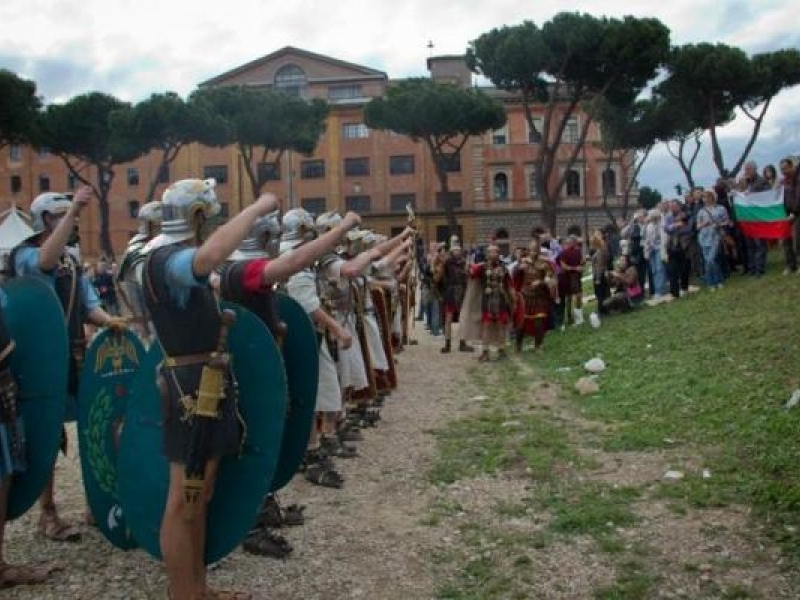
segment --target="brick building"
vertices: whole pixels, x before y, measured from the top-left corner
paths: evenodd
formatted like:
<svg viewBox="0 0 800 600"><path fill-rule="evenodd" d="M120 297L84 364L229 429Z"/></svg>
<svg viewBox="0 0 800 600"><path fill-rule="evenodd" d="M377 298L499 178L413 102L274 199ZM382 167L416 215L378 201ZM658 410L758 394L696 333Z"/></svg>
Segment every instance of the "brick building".
<svg viewBox="0 0 800 600"><path fill-rule="evenodd" d="M390 80L384 72L291 47L286 47L199 84L203 86L252 85L272 87L307 98L324 98L332 105L326 128L312 157L285 152L279 172L274 172L264 189L277 193L286 207L303 206L311 212L357 210L368 225L388 235L401 229L406 223L406 203L413 203L423 235L428 239L446 239L446 218L437 200L438 181L426 147L403 136L368 129L363 122L363 107L371 98L382 94ZM492 237L509 246L526 243L534 226L540 223L540 205L533 175L537 136L529 130L521 103L510 94L488 87L485 91L501 100L507 110L508 122L504 128L469 140L449 176L450 189L455 195L456 213L465 243L484 243ZM111 237L115 250L120 253L137 227L135 216L153 177L161 181L155 195L159 198L167 182L188 177L217 177L218 195L230 215L253 200L236 148L210 148L194 144L182 150L167 172L159 172L155 152L116 169L111 194ZM607 188L610 207L618 207L628 174L625 165L615 162L610 165L597 146L600 132L594 124L563 191L557 232L562 235L571 224L584 230L607 222L606 212L601 207L603 185ZM75 187L59 158L24 146L10 146L0 151L0 211L12 204L25 209L40 191L65 191ZM427 64L431 78L467 86L474 85L463 56L429 57ZM83 255L98 257L99 222L97 209L87 210L81 226ZM567 126L559 156L561 173L585 117L579 113Z"/></svg>

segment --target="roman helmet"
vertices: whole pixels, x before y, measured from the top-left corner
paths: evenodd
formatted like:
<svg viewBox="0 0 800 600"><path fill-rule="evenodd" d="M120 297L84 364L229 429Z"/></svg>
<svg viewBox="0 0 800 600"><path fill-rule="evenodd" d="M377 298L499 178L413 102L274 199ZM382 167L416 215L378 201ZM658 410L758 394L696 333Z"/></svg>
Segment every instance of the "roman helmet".
<svg viewBox="0 0 800 600"><path fill-rule="evenodd" d="M44 214L63 215L70 209L71 203L71 198L66 194L61 193L47 192L37 196L32 203L30 209L32 217L32 226L35 236L46 230L44 219Z"/></svg>
<svg viewBox="0 0 800 600"><path fill-rule="evenodd" d="M347 245L347 254L354 257L365 250L365 241L369 239L374 234L369 230L356 228L349 230L345 237Z"/></svg>
<svg viewBox="0 0 800 600"><path fill-rule="evenodd" d="M164 192L161 202L162 220L162 232L150 242L144 250L148 251L166 245L185 241L195 237L197 224L194 220L200 215L207 219L217 215L221 208L214 191L216 182L214 178L204 180L198 179L189 179L181 180L170 185Z"/></svg>
<svg viewBox="0 0 800 600"><path fill-rule="evenodd" d="M277 210L255 220L246 236L231 256L229 260L244 260L256 258L272 258L277 257L281 238L281 225Z"/></svg>
<svg viewBox="0 0 800 600"><path fill-rule="evenodd" d="M145 204L140 208L137 217L139 224L139 229L137 234L130 239L129 246L145 243L156 235L158 226L160 227L162 220L162 201L153 201Z"/></svg>
<svg viewBox="0 0 800 600"><path fill-rule="evenodd" d="M337 226L342 222L342 218L336 211L329 211L318 216L316 220L316 228L318 233L321 234L328 232Z"/></svg>
<svg viewBox="0 0 800 600"><path fill-rule="evenodd" d="M282 222L282 233L280 243L280 254L290 251L305 242L312 240L316 236L315 227L315 223L310 213L304 209L300 208L296 208L288 211L283 215Z"/></svg>

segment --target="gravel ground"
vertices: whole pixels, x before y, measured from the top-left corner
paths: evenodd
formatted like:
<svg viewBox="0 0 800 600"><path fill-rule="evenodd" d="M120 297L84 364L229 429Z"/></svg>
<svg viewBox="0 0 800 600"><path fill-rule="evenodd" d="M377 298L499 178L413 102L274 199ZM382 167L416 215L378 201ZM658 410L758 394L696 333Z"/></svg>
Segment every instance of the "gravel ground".
<svg viewBox="0 0 800 600"><path fill-rule="evenodd" d="M434 493L426 481L426 471L436 443L430 432L458 415L464 391L465 366L472 364L475 356L456 352L444 358L438 353L442 338L434 339L420 325L414 333L420 345L409 347L397 357L400 386L387 401L379 426L365 430L358 458L338 463L347 483L340 491L310 485L299 476L279 496L284 504L296 502L306 505L307 524L283 532L296 548L286 561L255 557L237 550L213 569L209 581L215 587L248 589L270 599L431 599L436 586L429 564L430 555L442 546L441 531L422 523ZM6 546L10 562L59 560L66 568L54 574L46 585L13 588L0 593L3 598L132 598L166 598L163 567L142 551L121 552L108 544L96 530L84 527L84 541L73 545L57 544L34 535L38 509L34 509L8 527ZM74 453L69 458L60 458L57 467L57 497L63 516L75 523L80 521L84 508L79 464ZM77 447L72 429L73 449Z"/></svg>

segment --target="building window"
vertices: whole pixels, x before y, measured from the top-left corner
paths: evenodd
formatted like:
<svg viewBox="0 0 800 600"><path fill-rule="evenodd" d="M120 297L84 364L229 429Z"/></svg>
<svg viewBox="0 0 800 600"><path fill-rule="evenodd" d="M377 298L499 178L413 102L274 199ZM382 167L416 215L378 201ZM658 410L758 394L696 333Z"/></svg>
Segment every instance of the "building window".
<svg viewBox="0 0 800 600"><path fill-rule="evenodd" d="M493 131L491 135L492 145L504 145L508 144L508 137L507 124L505 126L499 129Z"/></svg>
<svg viewBox="0 0 800 600"><path fill-rule="evenodd" d="M540 199L542 196L542 191L539 179L540 168L537 166L532 167L529 172L528 194L531 199Z"/></svg>
<svg viewBox="0 0 800 600"><path fill-rule="evenodd" d="M259 181L263 182L268 181L280 181L281 177L280 169L280 165L278 165L274 162L259 162L257 169L257 174Z"/></svg>
<svg viewBox="0 0 800 600"><path fill-rule="evenodd" d="M49 175L43 174L39 176L39 192L46 192L50 191L50 180Z"/></svg>
<svg viewBox="0 0 800 600"><path fill-rule="evenodd" d="M228 183L228 167L225 165L212 165L204 167L204 179L214 178L219 186Z"/></svg>
<svg viewBox="0 0 800 600"><path fill-rule="evenodd" d="M451 207L455 209L461 208L462 204L462 195L460 191L451 191L447 193L447 198ZM436 197L436 204L438 210L445 210L445 197L442 192L437 192Z"/></svg>
<svg viewBox="0 0 800 600"><path fill-rule="evenodd" d="M401 234L402 234L405 229L404 227L391 227L390 230L390 238L393 238Z"/></svg>
<svg viewBox="0 0 800 600"><path fill-rule="evenodd" d="M72 173L68 173L67 178L67 189L70 190L74 190L77 186L77 177Z"/></svg>
<svg viewBox="0 0 800 600"><path fill-rule="evenodd" d="M493 195L495 200L507 200L509 196L508 187L508 176L504 173L496 173L493 178Z"/></svg>
<svg viewBox="0 0 800 600"><path fill-rule="evenodd" d="M533 117L532 119L534 128L528 127L528 142L532 144L538 144L542 142L543 119L542 117Z"/></svg>
<svg viewBox="0 0 800 600"><path fill-rule="evenodd" d="M139 185L139 173L137 168L127 168L127 182L129 187L134 187Z"/></svg>
<svg viewBox="0 0 800 600"><path fill-rule="evenodd" d="M331 101L337 101L355 99L363 97L361 85L355 84L350 85L339 85L328 87L328 99Z"/></svg>
<svg viewBox="0 0 800 600"><path fill-rule="evenodd" d="M345 199L345 206L347 211L353 211L360 214L370 212L370 196L366 195L360 195L356 196L347 196Z"/></svg>
<svg viewBox="0 0 800 600"><path fill-rule="evenodd" d="M610 195L612 196L617 194L617 182L616 173L613 169L609 167L602 172L602 186L603 194L607 196Z"/></svg>
<svg viewBox="0 0 800 600"><path fill-rule="evenodd" d="M461 171L461 167L460 154L455 154L451 155L443 155L441 160L444 165L445 171L449 173L455 173Z"/></svg>
<svg viewBox="0 0 800 600"><path fill-rule="evenodd" d="M38 155L40 159L45 159L49 157L51 153L50 154L50 149L47 147L42 147L38 149Z"/></svg>
<svg viewBox="0 0 800 600"><path fill-rule="evenodd" d="M408 204L410 204L413 210L416 206L416 195L413 193L404 193L400 194L392 194L390 197L390 212L405 212Z"/></svg>
<svg viewBox="0 0 800 600"><path fill-rule="evenodd" d="M501 256L509 256L510 252L509 233L505 228L500 228L495 231L494 239L494 243L498 246Z"/></svg>
<svg viewBox="0 0 800 600"><path fill-rule="evenodd" d="M367 126L363 123L346 123L342 125L342 137L345 139L357 139L368 138L369 135Z"/></svg>
<svg viewBox="0 0 800 600"><path fill-rule="evenodd" d="M140 208L140 204L138 200L133 199L128 201L128 207L129 217L134 219L138 218Z"/></svg>
<svg viewBox="0 0 800 600"><path fill-rule="evenodd" d="M579 172L575 169L571 169L567 172L566 179L566 195L569 197L581 197L581 180Z"/></svg>
<svg viewBox="0 0 800 600"><path fill-rule="evenodd" d="M369 164L369 157L360 157L358 158L346 158L344 161L344 172L345 176L368 176L370 171Z"/></svg>
<svg viewBox="0 0 800 600"><path fill-rule="evenodd" d="M221 219L227 219L229 216L230 211L229 210L229 206L228 202L220 202L220 211L218 217Z"/></svg>
<svg viewBox="0 0 800 600"><path fill-rule="evenodd" d="M21 192L22 188L22 181L20 175L12 175L10 178L10 189L12 194L16 194Z"/></svg>
<svg viewBox="0 0 800 600"><path fill-rule="evenodd" d="M325 164L324 160L318 159L306 160L301 161L301 179L306 179L325 178Z"/></svg>
<svg viewBox="0 0 800 600"><path fill-rule="evenodd" d="M301 207L312 215L319 215L326 212L326 198L322 197L312 197L310 198L305 198L301 199Z"/></svg>
<svg viewBox="0 0 800 600"><path fill-rule="evenodd" d="M390 156L390 175L402 175L413 174L415 170L414 155L404 155L400 156Z"/></svg>
<svg viewBox="0 0 800 600"><path fill-rule="evenodd" d="M18 162L22 160L22 149L21 145L17 144L11 144L9 147L9 155L11 161Z"/></svg>
<svg viewBox="0 0 800 600"><path fill-rule="evenodd" d="M162 184L169 183L170 178L170 174L169 165L160 165L157 175L157 183Z"/></svg>
<svg viewBox="0 0 800 600"><path fill-rule="evenodd" d="M276 90L297 97L306 97L307 79L305 72L298 66L293 64L289 64L282 67L277 71L274 80L274 86Z"/></svg>
<svg viewBox="0 0 800 600"><path fill-rule="evenodd" d="M579 142L579 128L578 119L576 116L568 117L562 136L562 143L573 144Z"/></svg>

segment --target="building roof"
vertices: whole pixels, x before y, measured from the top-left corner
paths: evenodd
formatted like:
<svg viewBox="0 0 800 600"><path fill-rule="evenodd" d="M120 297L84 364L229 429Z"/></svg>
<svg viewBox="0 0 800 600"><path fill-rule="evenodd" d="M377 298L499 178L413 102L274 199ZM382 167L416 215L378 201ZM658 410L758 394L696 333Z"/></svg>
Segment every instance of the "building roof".
<svg viewBox="0 0 800 600"><path fill-rule="evenodd" d="M200 83L198 87L203 87L223 84L229 79L263 65L289 55L304 57L315 61L319 61L351 71L365 78L376 78L387 79L386 73L361 65L344 61L291 46L286 46L278 50L237 67Z"/></svg>

